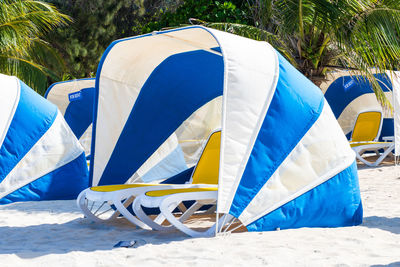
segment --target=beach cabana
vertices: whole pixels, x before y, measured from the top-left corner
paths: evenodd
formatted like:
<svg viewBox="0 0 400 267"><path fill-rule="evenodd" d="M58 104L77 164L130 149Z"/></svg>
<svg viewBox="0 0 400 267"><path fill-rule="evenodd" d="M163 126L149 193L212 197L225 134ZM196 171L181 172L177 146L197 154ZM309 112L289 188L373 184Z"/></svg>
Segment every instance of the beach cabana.
<svg viewBox="0 0 400 267"><path fill-rule="evenodd" d="M390 110L383 110L375 95L370 82L365 77L358 75L351 76L348 72L342 72L340 77L334 77L336 78L329 86L326 90L324 95L331 107L334 114L342 128L348 139L350 139L351 133L354 127L357 118L360 113L368 111L375 111L382 112L384 116L382 123L382 128L378 140L383 142L382 137L394 135L394 125L393 116ZM390 75L391 74L381 73L374 75L386 96L389 101L392 102L392 85Z"/></svg>
<svg viewBox="0 0 400 267"><path fill-rule="evenodd" d="M98 68L96 83L92 153L90 168L90 181L93 186L110 185L158 180L184 172L196 164L205 142L212 132L221 128L217 204L217 214L229 214L237 219L250 231L258 231L304 227L331 227L357 225L362 222L362 209L354 154L320 89L306 78L266 42L256 41L219 31L198 26L193 26L114 41L105 51ZM117 190L116 187L105 187L104 190Z"/></svg>
<svg viewBox="0 0 400 267"><path fill-rule="evenodd" d="M17 78L0 74L0 200L0 205L18 201L69 199L75 198L81 190L88 186L88 172L83 149L55 105L46 100L31 89Z"/></svg>
<svg viewBox="0 0 400 267"><path fill-rule="evenodd" d="M400 155L400 73L399 71L395 71L391 73L391 77L393 82L393 96L392 100L394 112L394 134L395 152L394 154L396 158L396 164L398 164L398 158Z"/></svg>
<svg viewBox="0 0 400 267"><path fill-rule="evenodd" d="M77 137L84 148L86 156L90 156L91 139L92 129L93 108L94 92L95 78L84 78L86 79L81 79L59 82L52 84L47 90L44 97L57 106L63 116L75 135Z"/></svg>

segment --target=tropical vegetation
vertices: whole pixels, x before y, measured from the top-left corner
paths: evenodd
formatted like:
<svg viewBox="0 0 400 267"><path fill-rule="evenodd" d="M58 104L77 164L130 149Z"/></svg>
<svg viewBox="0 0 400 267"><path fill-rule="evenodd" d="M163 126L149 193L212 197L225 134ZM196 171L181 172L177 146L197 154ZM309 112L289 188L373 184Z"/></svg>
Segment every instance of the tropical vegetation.
<svg viewBox="0 0 400 267"><path fill-rule="evenodd" d="M154 0L147 0L143 1L137 0L77 0L73 1L59 0L47 0L58 7L60 11L69 15L75 20L68 28L60 28L54 33L49 36L51 42L64 57L67 67L66 79L73 78L94 77L100 57L110 43L114 40L130 36L142 34L168 27L175 27L185 24L189 24L189 18L196 18L212 22L219 21L246 24L251 23L251 17L247 16L247 10L240 8L241 0L231 1L189 0L182 1Z"/></svg>
<svg viewBox="0 0 400 267"><path fill-rule="evenodd" d="M67 68L64 79L94 77L100 57L107 47L113 40L141 33L133 31L139 17L146 12L140 1L130 0L76 0L72 1L60 0L48 0L58 7L60 11L72 17L74 21L69 27L63 28L59 28L54 32L48 36L48 40L54 45L64 58Z"/></svg>
<svg viewBox="0 0 400 267"><path fill-rule="evenodd" d="M225 23L206 23L208 26L218 28L259 40L266 40L271 43L281 52L304 74L318 85L325 79L328 70L334 68L342 68L357 71L366 76L373 85L379 100L385 102L385 97L373 76L374 72L399 69L400 47L400 1L393 0L260 0L247 0L255 26Z"/></svg>
<svg viewBox="0 0 400 267"><path fill-rule="evenodd" d="M63 62L55 50L44 38L46 34L56 28L67 24L70 20L68 16L62 14L52 5L44 2L32 0L27 1L19 0L0 0L0 72L5 74L17 76L35 89L43 93L48 83L48 77L55 80L60 79L63 72Z"/></svg>
<svg viewBox="0 0 400 267"><path fill-rule="evenodd" d="M326 78L326 74L330 69L341 68L361 72L373 83L378 99L384 102L385 98L373 76L374 72L399 69L400 47L400 1L396 0L234 0L227 1L219 0L46 0L46 2L30 0L0 0L0 72L17 75L35 88L42 88L47 81L94 76L102 53L113 40L156 30L190 24L201 24L259 40L265 40L269 42L303 73L318 85ZM63 28L69 21L69 15L73 20L69 26Z"/></svg>

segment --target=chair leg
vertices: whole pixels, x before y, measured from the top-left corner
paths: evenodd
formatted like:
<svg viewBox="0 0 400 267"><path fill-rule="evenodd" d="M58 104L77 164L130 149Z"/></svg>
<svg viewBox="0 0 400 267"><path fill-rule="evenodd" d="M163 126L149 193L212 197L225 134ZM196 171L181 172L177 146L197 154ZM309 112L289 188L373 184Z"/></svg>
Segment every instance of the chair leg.
<svg viewBox="0 0 400 267"><path fill-rule="evenodd" d="M128 220L132 223L139 227L143 229L149 229L146 224L145 224L130 213L118 198L113 199L113 203L119 212Z"/></svg>
<svg viewBox="0 0 400 267"><path fill-rule="evenodd" d="M208 209L205 213L206 214L211 214L215 212L217 207L218 206L214 205Z"/></svg>
<svg viewBox="0 0 400 267"><path fill-rule="evenodd" d="M364 158L361 156L364 154L363 150L354 150L356 154L356 158L362 162L366 165L371 167L375 167L379 165L392 151L394 149L394 145L393 143L390 147L386 148L382 154L377 154L380 155L378 159L374 162L370 162L368 161ZM379 150L375 150L376 153ZM383 147L382 149L384 149Z"/></svg>
<svg viewBox="0 0 400 267"><path fill-rule="evenodd" d="M391 153L394 148L394 146L391 146L385 150L382 154L375 162L373 165L373 166L377 166L378 165Z"/></svg>
<svg viewBox="0 0 400 267"><path fill-rule="evenodd" d="M374 166L373 163L370 162L365 159L358 153L356 153L356 158L362 162L366 165L372 167Z"/></svg>
<svg viewBox="0 0 400 267"><path fill-rule="evenodd" d="M187 219L203 206L204 205L197 202L196 202L188 209L179 217L179 221L182 222L186 221Z"/></svg>
<svg viewBox="0 0 400 267"><path fill-rule="evenodd" d="M77 204L78 206L87 218L90 220L98 222L102 222L111 221L118 217L118 215L121 214L117 211L114 212L109 218L103 219L102 219L99 217L88 208L88 203L89 199L86 198L86 189L79 194L79 195L77 199Z"/></svg>
<svg viewBox="0 0 400 267"><path fill-rule="evenodd" d="M181 202L178 206L179 210L183 213L187 210L186 206L182 203Z"/></svg>
<svg viewBox="0 0 400 267"><path fill-rule="evenodd" d="M171 226L162 226L161 224L165 219L162 220L160 219L165 217L159 217L164 215L161 214L156 218L157 222L153 221L143 210L141 204L141 197L143 196L138 196L135 200L132 205L133 210L137 217L145 224L149 227L155 230L164 231L162 230L167 230L171 229Z"/></svg>
<svg viewBox="0 0 400 267"><path fill-rule="evenodd" d="M210 229L204 232L197 231L193 230L186 226L171 213L168 208L172 202L167 201L163 201L160 206L160 210L164 215L168 221L178 229L184 233L192 237L206 237L211 236ZM215 224L211 227L215 229Z"/></svg>
<svg viewBox="0 0 400 267"><path fill-rule="evenodd" d="M77 199L77 204L78 206L87 218L93 221L99 221L99 219L95 216L93 214L88 208L87 206L88 202L87 204L86 193L86 189L79 194L79 195Z"/></svg>
<svg viewBox="0 0 400 267"><path fill-rule="evenodd" d="M186 200L191 200L195 199L198 201L202 200L211 201L208 204L215 202L216 196L215 192L204 192L200 193L189 193L177 194L171 195L167 197L163 197L160 201L159 207L161 212L170 223L175 227L186 234L193 237L206 237L211 236L215 233L216 223L206 231L196 231L191 229L182 223L186 220L186 219L201 207L204 203L201 204L197 202L190 207L182 216L183 218L178 219L172 214L171 205L176 207L178 205L177 202L179 203Z"/></svg>

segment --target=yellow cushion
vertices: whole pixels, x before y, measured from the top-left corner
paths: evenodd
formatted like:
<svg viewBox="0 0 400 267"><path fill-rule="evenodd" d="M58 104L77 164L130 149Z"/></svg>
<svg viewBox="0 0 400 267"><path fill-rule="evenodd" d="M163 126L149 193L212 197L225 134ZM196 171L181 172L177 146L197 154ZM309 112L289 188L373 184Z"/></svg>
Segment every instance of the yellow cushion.
<svg viewBox="0 0 400 267"><path fill-rule="evenodd" d="M218 191L218 188L214 187L210 188L192 188L176 189L162 190L154 191L150 191L146 192L146 195L152 197L158 197L163 196L180 193L198 192L211 191Z"/></svg>
<svg viewBox="0 0 400 267"><path fill-rule="evenodd" d="M192 184L218 184L219 164L220 149L221 131L213 133L210 137L197 164L194 172L192 176ZM156 186L160 184L146 184L142 183L140 184L130 184L108 185L91 187L91 191L104 192L109 192L132 188L142 187L149 186Z"/></svg>
<svg viewBox="0 0 400 267"><path fill-rule="evenodd" d="M142 187L151 186L158 186L161 184L146 184L143 183L139 184L125 184L111 185L97 186L89 188L93 191L104 192L109 192L121 190L125 189ZM163 184L161 185L165 185L167 184Z"/></svg>
<svg viewBox="0 0 400 267"><path fill-rule="evenodd" d="M220 151L221 137L221 131L213 133L210 137L197 164L194 172L192 176L192 184L218 184L219 166Z"/></svg>
<svg viewBox="0 0 400 267"><path fill-rule="evenodd" d="M392 144L389 142L360 142L354 143L350 142L351 147L355 147L364 145L379 144L387 144L388 146Z"/></svg>
<svg viewBox="0 0 400 267"><path fill-rule="evenodd" d="M353 131L351 140L355 142L364 141L373 141L377 136L379 132L381 124L381 118L382 114L379 112L362 112L364 113L360 113L356 121Z"/></svg>

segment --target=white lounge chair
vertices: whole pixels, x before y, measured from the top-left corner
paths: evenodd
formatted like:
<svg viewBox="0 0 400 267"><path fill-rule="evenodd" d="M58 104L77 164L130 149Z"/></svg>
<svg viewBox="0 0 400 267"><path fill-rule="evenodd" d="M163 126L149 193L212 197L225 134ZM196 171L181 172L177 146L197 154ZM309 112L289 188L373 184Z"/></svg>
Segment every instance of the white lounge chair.
<svg viewBox="0 0 400 267"><path fill-rule="evenodd" d="M137 217L151 228L155 230L164 230L169 229L174 226L183 232L191 236L209 236L215 231L215 227L212 227L205 232L200 232L190 229L182 223L202 207L206 205L215 205L217 200L218 188L219 161L220 151L220 131L210 137L206 147L203 152L193 173L192 180L192 185L214 184L214 187L204 187L204 186L173 189L159 190L155 191L151 188L146 188L148 192L144 192L137 197L132 205L135 213ZM184 211L177 220L173 212L186 201L192 201L196 201L188 209ZM160 214L154 219L149 216L143 211L142 206L152 208L160 208ZM172 224L169 227L162 224L167 220ZM215 209L212 206L208 211L212 213Z"/></svg>
<svg viewBox="0 0 400 267"><path fill-rule="evenodd" d="M81 192L77 199L77 203L80 208L86 217L94 221L109 221L117 218L121 214L132 223L144 229L148 229L148 226L135 217L127 208L133 201L135 197L148 191L186 189L192 190L197 188L201 189L208 188L215 188L218 180L218 175L209 175L210 170L218 170L219 162L219 148L221 131L216 131L211 134L205 146L198 162L193 172L191 180L188 184L149 184L143 183L99 186L87 188ZM216 165L211 168L203 163L213 161ZM106 204L111 207L105 210L101 208ZM180 205L181 210L186 210L185 206ZM99 207L93 204L95 203L101 203ZM103 217L106 212L110 216ZM202 177L200 180L198 177Z"/></svg>
<svg viewBox="0 0 400 267"><path fill-rule="evenodd" d="M350 143L351 147L355 151L357 159L359 160L368 166L377 166L393 151L394 147L394 142L377 142L380 132L382 125L382 113L379 111L370 111L366 112L363 112L359 114L356 121L354 126ZM363 154L372 151L379 157L373 162L368 161L367 158L363 157ZM383 150L382 154L379 152Z"/></svg>

